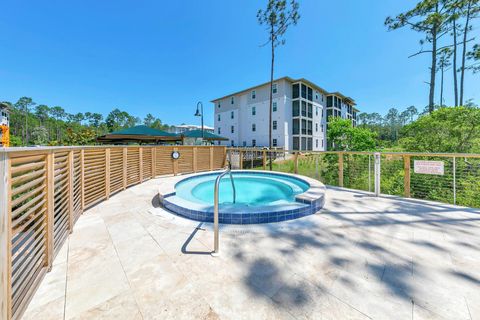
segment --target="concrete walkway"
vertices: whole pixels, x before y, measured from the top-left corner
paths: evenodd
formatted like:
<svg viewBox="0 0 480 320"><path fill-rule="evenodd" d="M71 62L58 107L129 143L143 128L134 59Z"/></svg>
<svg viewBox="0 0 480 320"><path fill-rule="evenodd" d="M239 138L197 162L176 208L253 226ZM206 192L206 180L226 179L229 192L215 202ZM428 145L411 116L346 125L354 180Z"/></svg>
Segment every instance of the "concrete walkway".
<svg viewBox="0 0 480 320"><path fill-rule="evenodd" d="M247 226L228 226L221 229L221 257L214 258L209 255L214 243L211 226L175 217L158 206L157 188L164 178L159 178L126 190L86 212L78 221L73 232L55 260L53 270L45 277L23 319L341 319L480 319L480 210L388 197L376 199L365 193L328 188L326 207L316 215L293 221L267 225Z"/></svg>

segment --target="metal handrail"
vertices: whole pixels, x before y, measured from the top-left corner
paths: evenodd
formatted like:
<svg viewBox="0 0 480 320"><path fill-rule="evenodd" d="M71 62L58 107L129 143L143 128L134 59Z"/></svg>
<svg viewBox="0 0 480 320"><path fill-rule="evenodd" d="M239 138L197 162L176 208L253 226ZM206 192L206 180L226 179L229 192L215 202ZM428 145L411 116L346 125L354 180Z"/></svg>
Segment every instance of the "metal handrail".
<svg viewBox="0 0 480 320"><path fill-rule="evenodd" d="M233 176L231 172L231 166L229 162L228 168L216 178L215 182L214 195L214 250L212 254L214 256L219 256L219 187L221 179L228 173L229 173L232 185L233 191L233 203L237 202L236 201L236 191Z"/></svg>

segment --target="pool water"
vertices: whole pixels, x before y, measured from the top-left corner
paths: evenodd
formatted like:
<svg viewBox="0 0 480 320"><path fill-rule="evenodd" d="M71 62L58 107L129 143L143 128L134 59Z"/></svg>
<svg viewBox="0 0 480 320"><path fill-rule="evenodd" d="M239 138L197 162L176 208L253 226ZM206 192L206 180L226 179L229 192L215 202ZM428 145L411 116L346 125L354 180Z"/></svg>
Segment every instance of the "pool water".
<svg viewBox="0 0 480 320"><path fill-rule="evenodd" d="M240 205L255 206L261 206L274 203L286 203L295 201L295 195L305 192L310 187L307 183L299 179L281 175L252 173L233 173L233 177L236 191L236 204ZM217 175L204 175L191 178L179 182L175 187L177 196L186 200L207 205L213 205L214 199L214 186ZM233 191L231 181L228 174L220 182L219 204L231 204L233 201Z"/></svg>

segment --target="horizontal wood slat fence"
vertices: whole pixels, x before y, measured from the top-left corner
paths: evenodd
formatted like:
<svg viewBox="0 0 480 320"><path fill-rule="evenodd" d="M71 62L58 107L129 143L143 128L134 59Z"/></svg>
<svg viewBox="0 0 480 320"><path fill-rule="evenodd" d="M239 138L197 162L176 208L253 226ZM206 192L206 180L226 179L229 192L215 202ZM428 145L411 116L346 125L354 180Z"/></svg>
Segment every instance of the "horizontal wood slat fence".
<svg viewBox="0 0 480 320"><path fill-rule="evenodd" d="M76 221L86 208L108 199L112 194L157 176L215 170L225 167L226 148L218 146L102 146L100 147L67 147L0 149L0 319L19 319L23 313L43 277L52 267L52 261L71 232ZM180 158L176 160L172 159L172 151L180 152Z"/></svg>

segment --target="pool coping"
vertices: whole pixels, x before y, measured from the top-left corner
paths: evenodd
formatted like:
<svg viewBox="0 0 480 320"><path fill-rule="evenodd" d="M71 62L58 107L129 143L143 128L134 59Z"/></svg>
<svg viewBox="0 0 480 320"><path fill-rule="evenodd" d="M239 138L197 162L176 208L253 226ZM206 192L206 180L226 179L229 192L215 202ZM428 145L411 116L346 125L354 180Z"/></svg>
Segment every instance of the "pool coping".
<svg viewBox="0 0 480 320"><path fill-rule="evenodd" d="M233 224L251 224L277 222L295 219L315 213L322 208L325 202L325 197L326 187L320 182L312 178L300 175L288 173L259 170L232 170L232 173L251 173L284 176L300 180L308 184L309 188L304 192L295 196L295 202L305 205L296 209L278 210L273 210L253 212L239 212L231 213L223 211L220 207L219 214L220 223ZM179 205L173 202L168 199L176 194L175 187L179 182L195 177L209 175L215 175L222 171L207 172L191 174L173 177L158 187L159 201L167 209L178 215L197 221L213 222L213 210L187 208ZM270 208L275 209L275 205Z"/></svg>

